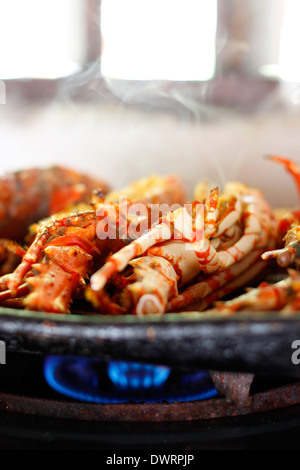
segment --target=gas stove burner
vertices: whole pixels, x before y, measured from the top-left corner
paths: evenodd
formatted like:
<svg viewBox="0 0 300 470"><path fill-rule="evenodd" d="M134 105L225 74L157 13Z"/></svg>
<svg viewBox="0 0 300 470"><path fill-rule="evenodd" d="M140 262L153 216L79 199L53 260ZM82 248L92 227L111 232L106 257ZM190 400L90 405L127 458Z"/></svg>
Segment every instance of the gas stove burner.
<svg viewBox="0 0 300 470"><path fill-rule="evenodd" d="M67 356L46 356L44 363L44 376L49 386L57 392L67 397L86 402L111 404L135 402L140 403L183 402L208 399L216 396L217 392L209 373L205 371L198 371L194 372L178 370L162 365L144 364L135 362L119 361L110 361L106 362L91 358Z"/></svg>
<svg viewBox="0 0 300 470"><path fill-rule="evenodd" d="M288 377L276 377L243 373L193 370L184 368L112 360L106 362L93 357L67 356L54 356L26 353L7 352L7 364L0 367L0 414L11 415L32 416L62 420L69 419L73 422L145 423L149 427L149 423L202 422L236 417L283 410L292 406L300 406L300 382Z"/></svg>

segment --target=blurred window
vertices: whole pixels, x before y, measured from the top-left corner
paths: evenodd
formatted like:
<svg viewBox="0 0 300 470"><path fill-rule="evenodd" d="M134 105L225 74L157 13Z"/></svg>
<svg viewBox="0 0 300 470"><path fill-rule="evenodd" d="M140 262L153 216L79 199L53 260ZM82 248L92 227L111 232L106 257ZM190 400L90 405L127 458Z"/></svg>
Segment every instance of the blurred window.
<svg viewBox="0 0 300 470"><path fill-rule="evenodd" d="M232 72L243 80L247 77L261 77L277 81L300 82L300 63L298 59L300 0L210 0L0 0L0 80L15 79L21 86L32 79L53 79L82 74L84 86L92 75L101 80L101 76L118 81L189 81L204 82L214 78L230 77ZM32 87L30 97L41 92L42 88ZM92 74L85 74L86 70L92 70ZM108 92L104 85L104 93Z"/></svg>
<svg viewBox="0 0 300 470"><path fill-rule="evenodd" d="M101 71L103 75L112 78L142 80L209 80L214 76L216 55L215 50L217 15L217 0L102 0L101 17L102 50L101 65Z"/></svg>
<svg viewBox="0 0 300 470"><path fill-rule="evenodd" d="M284 14L280 40L280 48L278 72L279 78L289 82L300 82L300 66L299 55L300 33L299 23L300 13L300 0L286 0L285 3L285 16Z"/></svg>
<svg viewBox="0 0 300 470"><path fill-rule="evenodd" d="M79 70L79 63L81 58L82 28L80 24L80 16L82 5L81 0L0 0L0 79L27 78L54 78L69 75Z"/></svg>

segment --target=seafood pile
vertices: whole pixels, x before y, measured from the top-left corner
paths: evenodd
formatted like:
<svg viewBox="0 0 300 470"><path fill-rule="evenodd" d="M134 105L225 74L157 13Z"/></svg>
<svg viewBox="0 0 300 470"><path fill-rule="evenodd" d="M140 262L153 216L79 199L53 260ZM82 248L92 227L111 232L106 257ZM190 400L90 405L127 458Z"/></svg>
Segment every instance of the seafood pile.
<svg viewBox="0 0 300 470"><path fill-rule="evenodd" d="M239 311L281 311L285 314L300 311L300 276L296 267L300 264L300 209L285 211L271 208L261 191L239 182L228 182L223 188L213 187L201 182L195 188L193 201L188 201L181 180L172 174L164 177L153 176L139 180L120 190L110 189L105 183L71 171L57 168L48 170L29 170L22 176L22 172L3 179L0 201L2 224L0 222L0 306L55 313L69 313L123 315L162 315L168 312L207 311L221 315L231 315ZM280 157L269 157L285 167L295 180L300 194L300 170L294 162ZM277 283L267 282L269 271L274 272L274 263L282 277ZM38 178L40 184L30 183L29 197L25 190L29 173ZM61 172L58 179L52 172ZM18 189L16 180L23 182ZM7 181L13 182L10 189Z"/></svg>

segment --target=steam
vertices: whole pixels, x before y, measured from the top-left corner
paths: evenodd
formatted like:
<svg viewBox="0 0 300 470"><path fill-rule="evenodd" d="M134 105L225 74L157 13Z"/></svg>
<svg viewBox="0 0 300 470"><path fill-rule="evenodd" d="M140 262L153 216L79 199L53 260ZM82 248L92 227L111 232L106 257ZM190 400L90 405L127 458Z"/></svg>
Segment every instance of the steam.
<svg viewBox="0 0 300 470"><path fill-rule="evenodd" d="M214 112L213 107L205 103L209 85L205 83L167 81L157 80L142 81L118 80L107 77L103 77L107 89L121 104L128 105L139 106L146 111L171 112L184 120L187 120L199 122L212 116Z"/></svg>
<svg viewBox="0 0 300 470"><path fill-rule="evenodd" d="M71 75L62 80L59 88L58 89L57 97L60 102L70 104L68 103L83 102L94 90L99 97L100 93L100 89L93 84L100 78L100 59L86 65L76 74Z"/></svg>

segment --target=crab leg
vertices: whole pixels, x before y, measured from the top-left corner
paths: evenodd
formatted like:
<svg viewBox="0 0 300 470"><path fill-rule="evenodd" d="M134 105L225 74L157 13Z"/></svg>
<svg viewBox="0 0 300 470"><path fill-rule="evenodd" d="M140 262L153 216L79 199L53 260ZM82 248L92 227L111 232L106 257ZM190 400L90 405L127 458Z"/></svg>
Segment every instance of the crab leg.
<svg viewBox="0 0 300 470"><path fill-rule="evenodd" d="M18 287L15 293L14 293L8 288L8 284L11 277L11 274L6 274L8 275L3 275L0 279L0 304L3 304L2 305L9 300L10 300L16 297L15 296L19 297L23 297L29 293L29 288L28 279L30 278L31 274L27 275L24 283Z"/></svg>
<svg viewBox="0 0 300 470"><path fill-rule="evenodd" d="M228 314L232 314L236 312L249 309L251 311L271 311L280 310L293 298L292 281L289 277L273 285L272 284L262 283L256 288L252 289L236 298L226 302L219 302L213 310L213 311Z"/></svg>
<svg viewBox="0 0 300 470"><path fill-rule="evenodd" d="M282 248L266 252L262 255L262 259L265 260L276 258L279 266L286 267L290 265L295 261L298 265L297 261L300 257L300 233L299 218L300 214L299 209L290 213L284 215L281 221L279 221L279 231L286 229L286 233L283 239L286 245ZM296 182L297 189L300 197L300 170L296 163L290 160L276 156L270 156L269 158L274 161L284 165L287 170L292 176Z"/></svg>
<svg viewBox="0 0 300 470"><path fill-rule="evenodd" d="M25 283L23 284L17 288L16 292L14 295L10 290L6 290L0 293L0 304L15 297L22 297L28 294L30 290L28 283Z"/></svg>
<svg viewBox="0 0 300 470"><path fill-rule="evenodd" d="M201 309L205 309L215 301L229 293L253 279L266 267L266 263L262 261L258 262L267 239L270 247L274 246L275 242L275 237L276 231L272 231L274 220L271 218L263 223L263 228L260 240L255 249L239 262L223 271L214 274L206 279L187 287L179 296L172 299L168 305L168 311L181 309L185 308L191 304L201 301ZM197 305L197 310L200 308Z"/></svg>
<svg viewBox="0 0 300 470"><path fill-rule="evenodd" d="M46 244L53 235L57 235L60 229L66 230L68 227L73 226L78 227L79 224L83 227L87 227L91 224L95 224L97 222L93 211L88 211L86 212L80 213L68 216L56 221L52 222L51 225L47 226L42 225L35 239L24 256L21 262L11 275L8 284L8 288L13 292L15 292L27 273L30 271L33 264L38 262L40 255L44 249Z"/></svg>
<svg viewBox="0 0 300 470"><path fill-rule="evenodd" d="M240 199L232 196L229 201L229 206L218 222L218 227L216 232L214 235L215 237L219 237L225 233L231 228L234 227L237 222L241 219L242 213L242 203Z"/></svg>
<svg viewBox="0 0 300 470"><path fill-rule="evenodd" d="M2 247L6 250L16 255L17 256L22 258L25 254L26 252L19 244L12 240L4 239L0 239L0 247Z"/></svg>
<svg viewBox="0 0 300 470"><path fill-rule="evenodd" d="M241 238L231 247L225 250L218 253L219 265L221 269L226 269L239 261L247 254L253 249L258 241L261 234L261 225L258 216L257 204L251 199L247 205L245 221L245 229L243 234Z"/></svg>
<svg viewBox="0 0 300 470"><path fill-rule="evenodd" d="M217 292L216 299L219 298L232 290L233 289L222 291L222 296L219 290L223 287L229 285L231 281L233 281L245 271L249 272L249 267L259 259L261 252L260 250L255 250L239 262L224 271L216 273L206 279L187 287L182 293L172 299L168 304L167 311L177 310L181 310L196 302L202 301L211 294ZM243 286L243 280L239 277L238 284ZM261 265L258 269L258 271L265 267L265 263L261 263ZM214 302L214 296L211 301L207 304ZM252 277L252 273L250 275L250 280Z"/></svg>
<svg viewBox="0 0 300 470"><path fill-rule="evenodd" d="M8 289L8 283L11 276L11 274L7 274L0 277L0 292L2 292Z"/></svg>
<svg viewBox="0 0 300 470"><path fill-rule="evenodd" d="M218 202L219 200L219 192L218 188L216 188L212 190L208 199L207 209L207 213L205 219L205 236L209 238L212 238L215 234L217 230L216 224L219 216Z"/></svg>
<svg viewBox="0 0 300 470"><path fill-rule="evenodd" d="M143 254L152 247L157 244L170 239L175 234L176 238L180 238L190 244L190 249L196 253L201 268L207 272L218 269L218 256L212 244L205 238L192 243L189 241L195 239L195 231L193 226L193 222L186 212L185 208L180 208L165 215L161 223L155 225L146 233L110 257L106 263L102 268L92 275L90 282L92 291L99 291L103 289L109 279L114 273L122 271L128 264L134 258ZM208 232L212 234L215 230L215 216L217 209L217 202L218 194L217 190L213 190L209 204L209 218L210 224ZM196 231L199 230L196 220ZM225 224L223 230L227 228ZM210 218L213 213L214 217ZM184 223L182 227L182 220Z"/></svg>
<svg viewBox="0 0 300 470"><path fill-rule="evenodd" d="M128 265L139 264L139 277L143 279L143 289L140 283L135 283L127 287L127 292L138 288L139 294L139 306L149 296L146 308L139 308L140 314L162 312L168 302L168 309L176 308L208 295L233 280L259 258L266 246L273 247L270 243L274 221L273 215L269 207L264 202L257 192L248 190L238 197L230 198L231 204L221 219L223 223L222 227L218 218L220 206L217 202L219 192L212 190L205 221L210 224L206 236L204 227L202 240L194 242L194 234L190 222L180 230L177 223L183 213L184 209L177 210L166 215L165 220L172 222L165 237L161 236L162 229L167 226L163 221L141 237L110 257L106 264L91 277L91 289L95 294L103 289L107 282L115 273L123 271ZM164 283L157 282L155 293L150 285L150 279L154 278L154 274L149 272L147 277L147 268L143 263L143 258L137 258L144 254L154 257L160 257L168 262L169 269L174 268L178 276L176 284L180 286L192 281L199 273L210 276L194 286L189 287L182 296L170 295L171 290L165 295ZM243 231L241 236L238 240L236 235L241 232L234 226L244 215ZM226 231L233 237L234 243L231 247L226 238ZM181 233L183 239L179 241L172 238L174 233ZM219 238L209 239L210 234L219 234ZM217 252L218 245L225 247L227 242L227 248ZM163 301L149 301L155 298L164 297ZM259 266L260 271L266 264L262 262ZM147 278L149 280L148 291L145 287ZM222 246L222 237L226 239L226 243Z"/></svg>
<svg viewBox="0 0 300 470"><path fill-rule="evenodd" d="M68 273L57 264L50 262L47 264L39 264L33 267L40 275L29 277L28 283L32 290L24 300L24 307L33 310L49 311L57 313L69 313L69 305L71 302L71 297L74 290L74 286L78 283L78 276Z"/></svg>
<svg viewBox="0 0 300 470"><path fill-rule="evenodd" d="M289 243L286 247L281 249L268 251L262 254L262 260L269 260L275 257L279 266L283 267L287 267L293 263L298 261L300 256L300 240Z"/></svg>
<svg viewBox="0 0 300 470"><path fill-rule="evenodd" d="M113 253L126 243L131 234L130 229L144 232L143 218L148 230L151 216L151 223L157 222L158 216L149 213L150 203L159 206L158 213L166 214L166 207L161 208L160 204L181 206L185 199L184 189L179 179L173 176L161 177L146 178L136 182L120 191L107 194L103 191L95 192L89 205L77 206L65 212L57 213L46 219L42 220L33 227L27 240L30 244L28 251L19 250L22 259L20 263L8 278L0 278L1 290L3 299L14 298L18 295L28 273L33 273L32 279L25 280L31 290L24 301L25 307L35 310L42 310L68 313L72 297L81 294L84 287L94 265L100 266L109 253ZM139 202L144 204L146 212L143 217L135 215L134 211L129 212L130 207ZM115 236L107 237L106 227L110 229L112 225L115 230ZM106 211L111 208L112 219L106 216ZM125 197L126 203L122 204L116 200ZM129 196L131 201L126 202ZM127 229L125 234L122 229Z"/></svg>
<svg viewBox="0 0 300 470"><path fill-rule="evenodd" d="M178 277L170 262L161 257L151 256L145 256L134 260L130 263L133 267L136 280L137 281L127 287L126 291L132 298L133 311L139 316L150 313L163 314L166 310L168 299L177 294L177 281ZM159 290L157 287L159 284Z"/></svg>
<svg viewBox="0 0 300 470"><path fill-rule="evenodd" d="M262 274L266 268L266 264L259 259L251 265L238 277L234 279L222 288L214 292L213 292L202 300L199 306L197 304L197 310L203 311L209 308L216 302L218 306L218 301L224 297L239 289L244 288L248 283L253 281L254 279ZM212 309L208 311L211 313L214 310Z"/></svg>
<svg viewBox="0 0 300 470"><path fill-rule="evenodd" d="M171 238L171 231L169 226L164 223L156 225L150 230L137 239L132 241L132 242L110 257L106 264L95 273L91 277L90 281L92 290L97 291L102 290L108 280L114 273L122 271L134 258L143 254L152 246L160 242Z"/></svg>
<svg viewBox="0 0 300 470"><path fill-rule="evenodd" d="M243 233L239 240L228 248L217 252L209 241L206 241L200 249L195 245L197 256L203 272L210 273L227 269L250 253L252 249L256 246L261 236L262 231L261 220L261 210L259 206L259 202L256 197L249 196L245 196L244 201L246 205L244 210L245 216L245 228ZM231 222L235 222L238 211L235 210L236 214L232 218L228 216ZM224 225L222 231L224 231L230 227Z"/></svg>
<svg viewBox="0 0 300 470"><path fill-rule="evenodd" d="M293 161L289 159L282 157L273 155L269 155L268 158L273 161L282 164L291 175L293 177L296 184L297 189L299 197L300 199L300 170L297 164Z"/></svg>
<svg viewBox="0 0 300 470"><path fill-rule="evenodd" d="M36 262L45 242L49 239L50 233L46 231L41 233L36 239L24 256L21 262L12 274L8 282L8 288L12 293L16 293L17 290L25 276L30 270L32 266L32 264Z"/></svg>
<svg viewBox="0 0 300 470"><path fill-rule="evenodd" d="M211 303L235 289L244 285L260 273L266 267L266 263L262 261L258 261L266 245L270 248L274 247L276 240L276 234L275 219L267 206L265 211L261 217L261 231L256 245L256 249L252 251L238 262L225 270L217 272L205 279L188 287L179 295L171 299L168 304L167 311L177 310L185 308L191 304L202 300L202 308L207 308ZM165 257L164 247L155 247L150 250L150 253L159 254ZM176 261L181 261L184 265L186 261L181 254ZM190 263L187 268L193 272L191 268L192 264ZM190 281L188 277L185 281ZM172 246L172 243L166 244Z"/></svg>
<svg viewBox="0 0 300 470"><path fill-rule="evenodd" d="M213 241L209 238L213 236L215 243L224 233L233 228L234 224L238 221L241 215L241 206L240 201L234 198L235 202L234 206L222 219L217 221L216 217L220 215L220 208L215 208L213 219L208 216L205 220L205 226L204 230L205 238L201 241L192 243L192 247L199 262L199 270L208 274L215 272L221 269L220 258L220 254L215 247ZM215 207L212 204L211 207ZM206 228L208 223L208 229Z"/></svg>

